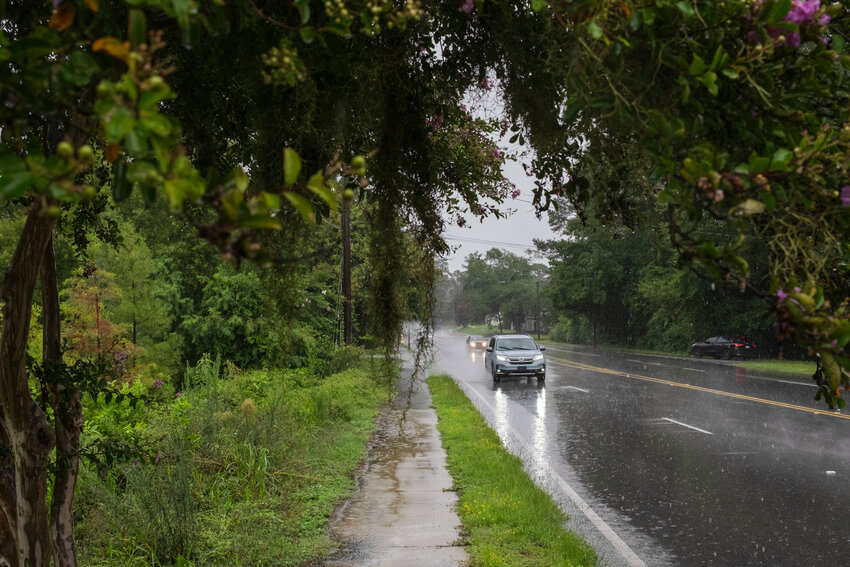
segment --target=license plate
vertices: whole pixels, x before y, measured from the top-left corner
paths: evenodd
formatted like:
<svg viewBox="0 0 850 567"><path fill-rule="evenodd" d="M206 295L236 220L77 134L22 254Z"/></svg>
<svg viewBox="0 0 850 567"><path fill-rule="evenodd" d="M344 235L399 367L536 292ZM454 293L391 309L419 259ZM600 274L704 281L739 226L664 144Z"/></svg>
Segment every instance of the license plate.
<svg viewBox="0 0 850 567"><path fill-rule="evenodd" d="M525 366L519 366L518 369L520 371L524 371L528 368Z"/></svg>

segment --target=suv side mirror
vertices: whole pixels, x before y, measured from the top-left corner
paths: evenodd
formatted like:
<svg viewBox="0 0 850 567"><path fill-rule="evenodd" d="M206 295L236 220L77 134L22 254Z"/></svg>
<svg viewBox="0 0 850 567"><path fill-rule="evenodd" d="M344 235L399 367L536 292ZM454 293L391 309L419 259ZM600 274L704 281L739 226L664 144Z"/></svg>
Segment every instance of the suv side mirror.
<svg viewBox="0 0 850 567"><path fill-rule="evenodd" d="M539 349L541 352L546 350L546 347L543 345L538 345Z"/></svg>
<svg viewBox="0 0 850 567"><path fill-rule="evenodd" d="M489 345L486 349L487 352L493 352L493 347L489 347Z"/></svg>

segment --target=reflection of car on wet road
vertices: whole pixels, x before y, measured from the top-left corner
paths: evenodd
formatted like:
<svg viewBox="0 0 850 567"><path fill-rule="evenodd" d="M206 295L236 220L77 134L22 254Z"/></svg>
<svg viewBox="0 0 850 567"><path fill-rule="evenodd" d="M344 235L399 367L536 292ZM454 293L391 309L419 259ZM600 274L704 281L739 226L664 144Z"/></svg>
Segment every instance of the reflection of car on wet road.
<svg viewBox="0 0 850 567"><path fill-rule="evenodd" d="M704 341L693 344L690 353L692 357L699 358L703 356L711 356L718 358L729 359L733 357L756 356L756 345L748 341L743 336L732 339L717 336L709 338Z"/></svg>
<svg viewBox="0 0 850 567"><path fill-rule="evenodd" d="M467 347L471 349L480 348L486 348L488 340L484 337L479 335L471 335L466 338Z"/></svg>
<svg viewBox="0 0 850 567"><path fill-rule="evenodd" d="M540 346L528 335L498 335L491 338L487 347L485 357L485 368L489 369L494 381L499 381L503 376L512 375L534 375L540 380L545 380L546 363L542 352L546 347Z"/></svg>

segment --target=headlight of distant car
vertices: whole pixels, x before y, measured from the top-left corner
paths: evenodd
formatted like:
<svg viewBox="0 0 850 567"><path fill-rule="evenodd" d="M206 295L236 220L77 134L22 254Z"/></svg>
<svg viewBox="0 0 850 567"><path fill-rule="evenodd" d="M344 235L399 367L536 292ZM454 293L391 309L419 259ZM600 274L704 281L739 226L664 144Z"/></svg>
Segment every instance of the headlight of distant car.
<svg viewBox="0 0 850 567"><path fill-rule="evenodd" d="M534 361L540 361L544 359L544 355L540 354L536 355L533 358Z"/></svg>
<svg viewBox="0 0 850 567"><path fill-rule="evenodd" d="M510 359L506 356L500 355L496 355L496 359L499 361L503 361L504 362L509 360Z"/></svg>

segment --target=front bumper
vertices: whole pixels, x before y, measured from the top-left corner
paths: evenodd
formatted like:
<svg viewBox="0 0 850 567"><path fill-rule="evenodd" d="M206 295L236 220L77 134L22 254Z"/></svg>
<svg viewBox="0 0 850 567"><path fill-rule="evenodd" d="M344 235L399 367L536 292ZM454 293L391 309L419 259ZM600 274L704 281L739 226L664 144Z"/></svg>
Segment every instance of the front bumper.
<svg viewBox="0 0 850 567"><path fill-rule="evenodd" d="M545 374L546 366L545 360L529 362L521 361L516 362L510 361L495 361L495 373L500 376L511 375L530 375L539 376Z"/></svg>

